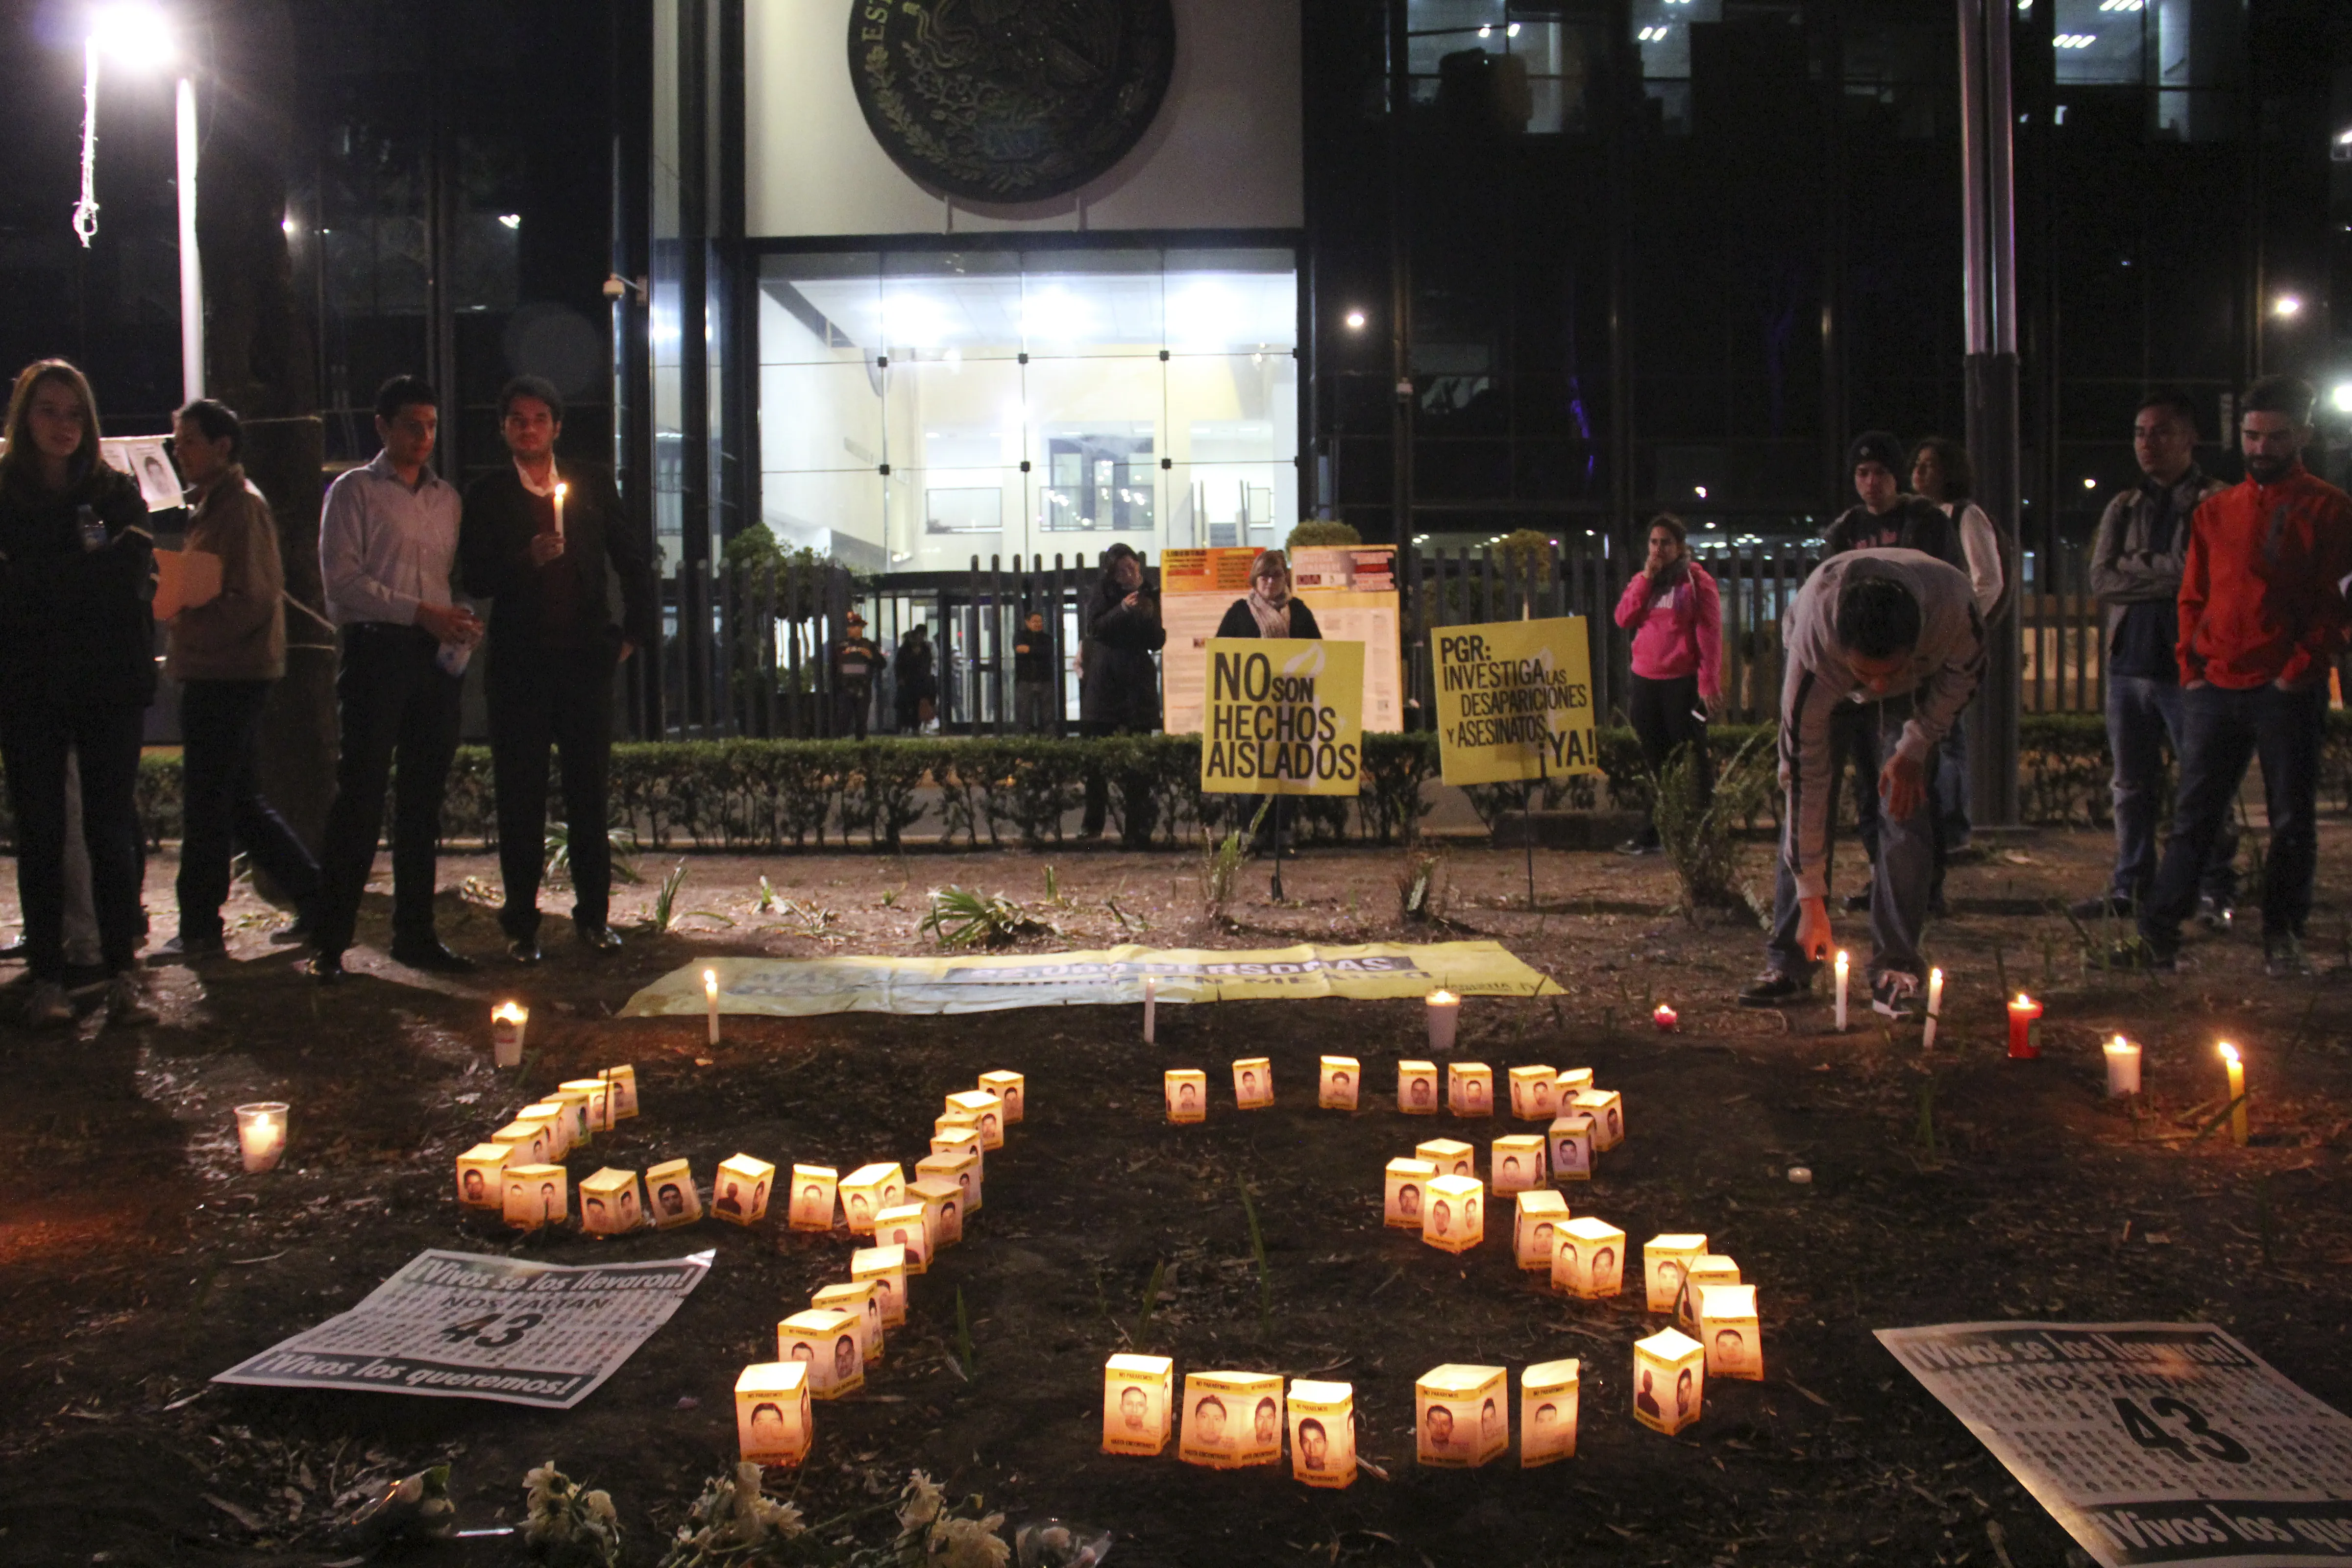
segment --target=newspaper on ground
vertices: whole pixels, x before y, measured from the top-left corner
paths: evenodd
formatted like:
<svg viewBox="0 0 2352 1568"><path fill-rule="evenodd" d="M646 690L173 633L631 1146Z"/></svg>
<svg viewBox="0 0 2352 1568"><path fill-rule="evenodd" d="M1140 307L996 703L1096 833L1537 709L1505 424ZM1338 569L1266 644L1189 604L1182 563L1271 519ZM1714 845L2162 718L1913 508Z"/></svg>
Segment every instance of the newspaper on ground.
<svg viewBox="0 0 2352 1568"><path fill-rule="evenodd" d="M707 1251L668 1260L571 1267L436 1249L421 1253L352 1310L292 1337L212 1379L216 1383L282 1387L341 1389L485 1399L556 1409L570 1409L604 1382L703 1280L714 1255Z"/></svg>
<svg viewBox="0 0 2352 1568"><path fill-rule="evenodd" d="M2006 1321L1877 1331L1879 1341L1987 1447L2104 1568L2152 1563L2273 1568L2352 1563L2352 1419L2308 1394L2221 1329L2210 1324L2075 1324Z"/></svg>

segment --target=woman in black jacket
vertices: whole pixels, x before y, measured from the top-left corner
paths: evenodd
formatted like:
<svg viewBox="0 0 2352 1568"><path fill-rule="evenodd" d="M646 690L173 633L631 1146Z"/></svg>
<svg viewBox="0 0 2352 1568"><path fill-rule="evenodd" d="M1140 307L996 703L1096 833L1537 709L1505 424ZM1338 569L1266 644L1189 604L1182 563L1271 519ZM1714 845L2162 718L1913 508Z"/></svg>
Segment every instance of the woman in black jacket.
<svg viewBox="0 0 2352 1568"><path fill-rule="evenodd" d="M103 959L110 976L106 1004L110 1021L137 1025L157 1019L138 979L143 868L134 800L145 713L156 689L152 609L153 557L145 506L136 482L103 463L94 399L81 373L62 360L31 363L16 379L6 418L7 450L0 458L0 757L15 816L18 874L32 986L24 1016L32 1026L67 1026L74 1016L63 986L64 833L68 752L79 753L83 828Z"/></svg>
<svg viewBox="0 0 2352 1568"><path fill-rule="evenodd" d="M1230 605L1215 634L1222 638L1264 637L1319 640L1322 635L1310 606L1294 597L1291 573L1284 551L1268 549L1253 560L1249 594ZM1288 855L1287 838L1279 832L1289 811L1285 797L1276 795L1260 826L1255 846L1262 853L1282 841ZM1244 825L1255 818L1266 796L1239 796Z"/></svg>
<svg viewBox="0 0 2352 1568"><path fill-rule="evenodd" d="M1157 732L1162 725L1160 673L1155 658L1168 640L1157 596L1146 585L1143 561L1130 546L1119 542L1104 551L1095 587L1082 603L1080 733L1090 737ZM1124 845L1130 848L1149 848L1155 819L1148 775L1130 772L1122 780ZM1081 840L1100 837L1108 812L1108 782L1101 768L1087 768Z"/></svg>

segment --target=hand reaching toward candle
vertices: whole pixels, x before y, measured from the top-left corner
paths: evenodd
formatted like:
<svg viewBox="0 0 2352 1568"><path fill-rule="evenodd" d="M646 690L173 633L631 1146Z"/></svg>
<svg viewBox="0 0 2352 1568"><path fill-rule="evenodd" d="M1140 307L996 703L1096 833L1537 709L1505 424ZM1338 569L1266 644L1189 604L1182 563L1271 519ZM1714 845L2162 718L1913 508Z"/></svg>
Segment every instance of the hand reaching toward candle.
<svg viewBox="0 0 2352 1568"><path fill-rule="evenodd" d="M1800 950L1810 962L1823 962L1831 952L1833 935L1824 897L1802 899L1800 908L1800 923L1797 939Z"/></svg>
<svg viewBox="0 0 2352 1568"><path fill-rule="evenodd" d="M1887 816L1895 820L1907 820L1924 801L1926 791L1925 771L1921 763L1898 751L1884 767L1880 780L1880 787Z"/></svg>

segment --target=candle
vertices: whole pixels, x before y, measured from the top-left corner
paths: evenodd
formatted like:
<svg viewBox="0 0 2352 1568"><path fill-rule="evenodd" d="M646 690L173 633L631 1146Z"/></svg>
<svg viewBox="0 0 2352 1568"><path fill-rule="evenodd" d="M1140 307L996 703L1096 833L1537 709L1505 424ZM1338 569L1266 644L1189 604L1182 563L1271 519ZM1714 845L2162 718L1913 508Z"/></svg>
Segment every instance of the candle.
<svg viewBox="0 0 2352 1568"><path fill-rule="evenodd" d="M2114 1098L2140 1093L2141 1047L2119 1034L2104 1047L2107 1078L2107 1093Z"/></svg>
<svg viewBox="0 0 2352 1568"><path fill-rule="evenodd" d="M2243 1147L2250 1141L2243 1063L2239 1049L2231 1043L2224 1041L2219 1044L2219 1052L2224 1061L2227 1072L2232 1142Z"/></svg>
<svg viewBox="0 0 2352 1568"><path fill-rule="evenodd" d="M720 1042L718 980L715 970L707 968L703 973L703 977L707 1005L707 1043L715 1046Z"/></svg>
<svg viewBox="0 0 2352 1568"><path fill-rule="evenodd" d="M1923 1049L1933 1049L1939 1022L1944 979L1941 968L1933 968L1930 973L1923 1037Z"/></svg>
<svg viewBox="0 0 2352 1568"><path fill-rule="evenodd" d="M1143 1039L1146 1044L1156 1044L1156 977L1148 975L1144 978L1143 1028Z"/></svg>
<svg viewBox="0 0 2352 1568"><path fill-rule="evenodd" d="M558 538L565 536L564 509L568 484L557 483L553 494L553 505L555 530Z"/></svg>
<svg viewBox="0 0 2352 1568"><path fill-rule="evenodd" d="M287 1142L289 1105L285 1102L269 1101L250 1103L235 1107L245 1171L260 1173L276 1168L282 1157Z"/></svg>
<svg viewBox="0 0 2352 1568"><path fill-rule="evenodd" d="M1653 1018L1656 1028L1663 1032L1672 1032L1678 1029L1678 1016L1671 1005L1662 1003L1654 1010Z"/></svg>
<svg viewBox="0 0 2352 1568"><path fill-rule="evenodd" d="M1460 997L1442 988L1429 994L1426 999L1428 1038L1431 1050L1436 1053L1451 1052L1456 1038L1460 1008Z"/></svg>
<svg viewBox="0 0 2352 1568"><path fill-rule="evenodd" d="M2009 1057L2014 1059L2036 1059L2041 1053L2034 1024L2043 1013L2042 1005L2021 992L2007 1006L2009 1021Z"/></svg>
<svg viewBox="0 0 2352 1568"><path fill-rule="evenodd" d="M1850 969L1850 960L1847 952L1841 950L1836 952L1834 960L1835 988L1834 1027L1839 1032L1844 1032L1848 1026L1848 1001Z"/></svg>
<svg viewBox="0 0 2352 1568"><path fill-rule="evenodd" d="M529 1008L509 1000L493 1008L491 1015L495 1066L499 1068L520 1067L529 1018Z"/></svg>

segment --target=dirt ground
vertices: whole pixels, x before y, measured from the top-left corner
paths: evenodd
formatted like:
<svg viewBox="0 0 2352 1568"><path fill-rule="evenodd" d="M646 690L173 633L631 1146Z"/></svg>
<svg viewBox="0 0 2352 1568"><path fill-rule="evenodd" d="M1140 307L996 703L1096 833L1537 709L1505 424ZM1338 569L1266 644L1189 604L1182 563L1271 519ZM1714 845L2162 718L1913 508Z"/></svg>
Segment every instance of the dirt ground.
<svg viewBox="0 0 2352 1568"><path fill-rule="evenodd" d="M277 917L240 891L229 964L158 972L163 1026L37 1037L0 1026L9 1087L0 1229L0 1560L14 1563L330 1563L352 1557L334 1525L362 1485L446 1459L464 1530L515 1523L526 1469L547 1459L615 1497L633 1563L652 1564L704 1478L734 1458L730 1387L742 1363L772 1357L773 1322L847 1269L850 1240L714 1225L604 1243L564 1231L520 1239L454 1205L452 1158L557 1080L634 1061L646 1113L572 1159L572 1174L686 1155L701 1176L734 1152L847 1166L922 1151L940 1096L998 1067L1028 1074L1029 1118L988 1161L985 1211L912 1290L913 1316L861 1397L820 1406L814 1457L770 1482L820 1519L891 1494L915 1466L1020 1521L1049 1513L1114 1529L1123 1563L1995 1564L2057 1568L2071 1546L2049 1517L1869 1336L1878 1327L2007 1317L2216 1321L2323 1400L2351 1408L2351 973L2352 824L2324 826L2316 981L2266 982L2253 931L2193 942L2191 968L2163 981L2087 973L2053 900L2098 887L2109 844L2093 834L2018 834L1952 873L1953 918L1930 931L1951 1019L1932 1056L1911 1031L1829 1034L1827 1006L1741 1013L1731 994L1759 964L1755 931L1667 915L1672 878L1659 860L1542 852L1530 910L1517 853L1449 849L1452 932L1398 925L1397 854L1312 852L1286 867L1286 903L1249 867L1231 931L1204 942L1194 858L1099 853L691 858L674 929L595 964L551 918L548 963L525 973L503 962L478 856L444 858L444 936L486 966L459 983L422 978L383 959L385 901L372 895L352 984L320 992L267 938ZM926 889L952 881L1044 905L1049 862L1062 899L1038 947L1493 937L1560 983L1558 1001L1470 1001L1461 1050L1493 1065L1585 1066L1625 1097L1630 1139L1569 1202L1629 1232L1704 1231L1762 1290L1768 1381L1711 1385L1704 1424L1671 1439L1633 1423L1629 1345L1660 1325L1637 1302L1570 1303L1513 1268L1503 1238L1454 1259L1381 1225L1381 1169L1423 1137L1496 1137L1510 1126L1314 1110L1317 1055L1358 1055L1375 1089L1422 1047L1419 1003L1299 1002L1163 1008L1156 1049L1131 1008L730 1022L715 1050L697 1022L612 1017L639 984L706 953L921 952ZM426 1247L580 1260L718 1251L709 1279L609 1383L569 1414L467 1401L215 1387L209 1375L350 1305ZM1102 1361L1130 1344L1157 1263L1167 1267L1142 1346L1190 1369L1255 1368L1353 1382L1370 1473L1346 1492L1310 1492L1275 1469L1225 1473L1097 1453ZM1412 1379L1440 1362L1524 1363L1584 1359L1580 1457L1544 1469L1426 1470L1412 1460ZM1160 1073L1271 1055L1280 1103L1177 1129L1161 1119ZM260 1097L294 1104L292 1153L278 1173L248 1177L236 1160L230 1107ZM2193 1136L2222 1102L2216 1037L2247 1047L2255 1140ZM2045 1059L2015 1065L2000 1050L2000 976L2048 1002ZM520 1083L488 1066L487 1004L527 997L538 1051ZM2119 1028L2147 1043L2147 1092L2135 1117L2105 1097L2097 1041ZM416 1562L520 1563L514 1536L439 1545ZM1235 1178L1249 1184L1265 1227L1271 1335ZM646 860L615 922L642 919L664 865ZM148 897L167 936L174 862L152 864ZM956 1292L970 1319L971 1373L956 1364ZM1653 998L1681 1009L1678 1035L1646 1023ZM755 910L761 875L787 904Z"/></svg>

